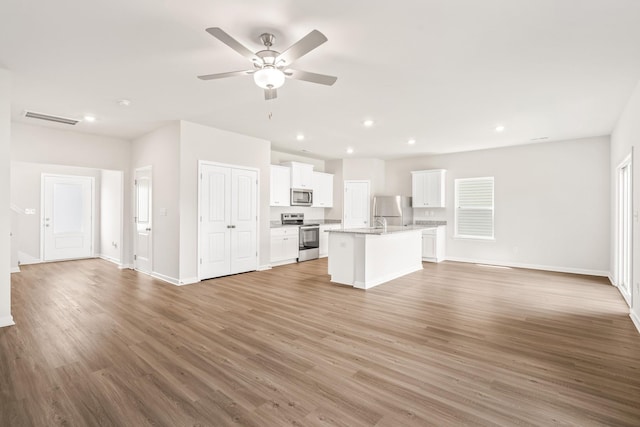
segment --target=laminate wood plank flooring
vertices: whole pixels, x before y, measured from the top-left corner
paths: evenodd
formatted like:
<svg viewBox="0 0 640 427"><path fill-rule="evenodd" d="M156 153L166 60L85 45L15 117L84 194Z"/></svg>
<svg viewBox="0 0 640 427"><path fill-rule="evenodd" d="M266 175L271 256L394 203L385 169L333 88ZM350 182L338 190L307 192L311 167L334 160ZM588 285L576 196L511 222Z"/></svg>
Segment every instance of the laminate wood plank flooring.
<svg viewBox="0 0 640 427"><path fill-rule="evenodd" d="M490 426L640 426L640 336L628 316L628 308L619 294L604 278L518 269L505 269L459 263L424 264L424 269L365 292L329 282L326 258L177 287L129 270L120 270L106 261L96 259L26 266L12 277L13 313L17 326L0 329L0 426L440 426L457 425Z"/></svg>

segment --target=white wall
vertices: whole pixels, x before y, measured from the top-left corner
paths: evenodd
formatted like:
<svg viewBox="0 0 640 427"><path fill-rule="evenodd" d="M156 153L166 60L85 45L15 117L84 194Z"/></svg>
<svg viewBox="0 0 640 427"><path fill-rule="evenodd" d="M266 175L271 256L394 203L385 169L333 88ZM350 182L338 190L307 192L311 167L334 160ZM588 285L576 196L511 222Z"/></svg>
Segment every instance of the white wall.
<svg viewBox="0 0 640 427"><path fill-rule="evenodd" d="M10 73L4 69L0 69L0 213L0 254L0 327L14 324L11 311L10 244L11 221L10 206L10 144L10 92L11 88Z"/></svg>
<svg viewBox="0 0 640 427"><path fill-rule="evenodd" d="M100 243L100 224L101 220L100 211L100 171L96 169L13 161L11 165L11 203L15 216L12 240L12 245L17 252L18 261L21 265L41 262L41 181L43 173L50 174L93 177L95 181L94 208L96 215L93 222L94 230L94 253L97 254ZM27 215L24 209L35 209L35 214Z"/></svg>
<svg viewBox="0 0 640 427"><path fill-rule="evenodd" d="M180 178L180 123L175 121L132 141L131 180L126 186L130 187L133 195L133 178L135 169L152 165L152 273L177 284L179 276L180 212L179 200Z"/></svg>
<svg viewBox="0 0 640 427"><path fill-rule="evenodd" d="M198 264L197 250L198 242L198 160L255 168L259 170L259 192L260 198L258 207L259 223L259 266L269 266L270 250L269 196L270 188L270 142L189 122L184 121L180 123L180 213L180 280L187 283L196 280Z"/></svg>
<svg viewBox="0 0 640 427"><path fill-rule="evenodd" d="M633 231L633 271L632 304L631 313L637 328L640 330L640 231L638 219L638 213L640 209L640 164L640 113L640 81L632 94L615 127L611 139L611 190L612 197L610 201L612 218L615 211L615 180L616 168L633 149L633 210L634 214ZM615 246L615 227L611 226L611 265L614 266L616 261L613 257Z"/></svg>
<svg viewBox="0 0 640 427"><path fill-rule="evenodd" d="M100 170L100 227L99 234L100 250L98 255L111 261L117 264L122 264L122 244L124 231L122 227L123 223L123 172L119 171Z"/></svg>
<svg viewBox="0 0 640 427"><path fill-rule="evenodd" d="M133 182L130 175L131 144L128 140L81 133L71 130L64 130L20 123L12 123L11 132L11 161L58 165L122 171L125 183ZM130 264L132 259L132 250L130 237L132 232L132 220L124 221L123 250L126 264ZM133 218L131 208L132 194L130 185L125 185L124 192L123 214L125 218Z"/></svg>
<svg viewBox="0 0 640 427"><path fill-rule="evenodd" d="M386 195L386 176L385 172L386 168L386 162L380 159L346 159L337 160L329 160L325 162L325 168L327 172L334 174L334 207L326 212L326 217L332 219L342 219L344 186L344 181L349 180L366 180L370 182L371 204L374 195Z"/></svg>
<svg viewBox="0 0 640 427"><path fill-rule="evenodd" d="M314 165L314 171L325 172L325 161L323 160L313 158L302 155L298 155L279 151L275 150L271 150L270 155L271 156L270 163L276 165L286 162L290 162L291 161L310 164Z"/></svg>
<svg viewBox="0 0 640 427"><path fill-rule="evenodd" d="M448 221L446 258L519 266L605 275L609 273L610 191L609 137L598 137L584 139L544 143L470 152L388 161L386 165L386 194L411 195L411 170L446 169L446 209L415 209L415 219L442 219ZM454 178L495 176L495 241L454 239Z"/></svg>

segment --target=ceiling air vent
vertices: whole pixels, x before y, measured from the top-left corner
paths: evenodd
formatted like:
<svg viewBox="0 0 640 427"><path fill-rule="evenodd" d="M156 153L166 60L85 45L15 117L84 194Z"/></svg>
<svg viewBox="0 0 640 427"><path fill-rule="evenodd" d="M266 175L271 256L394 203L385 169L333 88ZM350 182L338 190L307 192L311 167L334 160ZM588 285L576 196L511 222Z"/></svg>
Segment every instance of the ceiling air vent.
<svg viewBox="0 0 640 427"><path fill-rule="evenodd" d="M50 115L46 114L29 111L25 111L25 117L60 123L71 125L76 125L79 121L79 120Z"/></svg>

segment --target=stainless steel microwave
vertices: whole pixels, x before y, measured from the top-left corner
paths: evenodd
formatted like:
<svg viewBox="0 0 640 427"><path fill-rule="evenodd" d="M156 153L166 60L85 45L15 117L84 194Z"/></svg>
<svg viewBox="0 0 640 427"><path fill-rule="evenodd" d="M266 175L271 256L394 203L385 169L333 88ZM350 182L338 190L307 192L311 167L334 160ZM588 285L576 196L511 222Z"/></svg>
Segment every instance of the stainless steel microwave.
<svg viewBox="0 0 640 427"><path fill-rule="evenodd" d="M291 206L312 206L313 200L313 191L306 189L291 189Z"/></svg>

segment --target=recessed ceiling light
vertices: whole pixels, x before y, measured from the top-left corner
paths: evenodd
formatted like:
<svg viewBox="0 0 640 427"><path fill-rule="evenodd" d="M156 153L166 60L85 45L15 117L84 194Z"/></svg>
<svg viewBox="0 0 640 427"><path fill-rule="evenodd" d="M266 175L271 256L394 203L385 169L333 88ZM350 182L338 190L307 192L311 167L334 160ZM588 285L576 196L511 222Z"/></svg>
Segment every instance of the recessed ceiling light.
<svg viewBox="0 0 640 427"><path fill-rule="evenodd" d="M84 121L89 122L94 122L96 121L96 117L91 115L85 115L83 118Z"/></svg>
<svg viewBox="0 0 640 427"><path fill-rule="evenodd" d="M369 119L363 121L363 125L366 127L370 127L373 126L374 122L373 120Z"/></svg>
<svg viewBox="0 0 640 427"><path fill-rule="evenodd" d="M131 102L129 99L122 99L117 102L117 103L119 106L126 107L130 106Z"/></svg>
<svg viewBox="0 0 640 427"><path fill-rule="evenodd" d="M298 135L297 133L296 139L299 141L301 141L305 139L305 136L303 134L299 133Z"/></svg>
<svg viewBox="0 0 640 427"><path fill-rule="evenodd" d="M501 125L497 125L499 126L496 126L495 131L498 132L503 132L505 130L505 126Z"/></svg>
<svg viewBox="0 0 640 427"><path fill-rule="evenodd" d="M414 145L416 142L417 141L413 138L410 139L406 142L410 145Z"/></svg>
<svg viewBox="0 0 640 427"><path fill-rule="evenodd" d="M354 149L350 147L349 146L346 150L347 154L352 154L354 151Z"/></svg>

